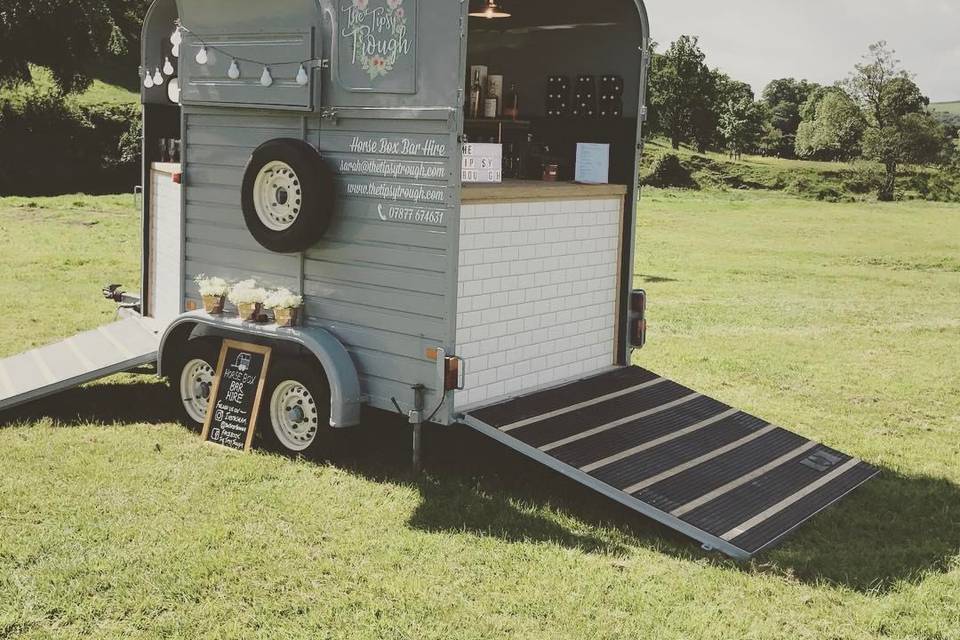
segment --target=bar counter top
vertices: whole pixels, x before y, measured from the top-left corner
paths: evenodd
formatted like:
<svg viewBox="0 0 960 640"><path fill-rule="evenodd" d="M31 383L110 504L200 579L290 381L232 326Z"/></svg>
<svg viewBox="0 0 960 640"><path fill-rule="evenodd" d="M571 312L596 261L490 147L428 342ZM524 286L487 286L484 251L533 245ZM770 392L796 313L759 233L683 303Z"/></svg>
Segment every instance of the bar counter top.
<svg viewBox="0 0 960 640"><path fill-rule="evenodd" d="M506 180L501 184L487 184L465 183L462 188L461 201L466 204L473 203L506 202L534 200L545 200L594 199L626 196L627 186L612 184L585 184L570 182L550 182L531 180Z"/></svg>

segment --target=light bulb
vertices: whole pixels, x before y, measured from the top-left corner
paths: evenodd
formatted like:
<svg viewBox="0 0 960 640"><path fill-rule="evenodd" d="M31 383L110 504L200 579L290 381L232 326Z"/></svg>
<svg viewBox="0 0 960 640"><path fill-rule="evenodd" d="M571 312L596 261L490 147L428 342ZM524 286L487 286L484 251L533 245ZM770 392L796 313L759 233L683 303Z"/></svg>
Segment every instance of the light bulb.
<svg viewBox="0 0 960 640"><path fill-rule="evenodd" d="M265 87L270 87L273 83L273 79L270 73L269 67L264 67L264 70L261 76L260 81L261 85Z"/></svg>
<svg viewBox="0 0 960 640"><path fill-rule="evenodd" d="M170 37L170 41L173 46L178 47L182 42L182 35L179 27L175 29L175 30Z"/></svg>
<svg viewBox="0 0 960 640"><path fill-rule="evenodd" d="M228 70L227 74L229 78L235 80L239 79L241 73L240 69L236 60L233 60Z"/></svg>
<svg viewBox="0 0 960 640"><path fill-rule="evenodd" d="M153 88L154 85L152 77L148 69L145 73L145 75L143 83L144 87L148 89Z"/></svg>
<svg viewBox="0 0 960 640"><path fill-rule="evenodd" d="M176 44L172 46L171 55L176 58L179 58L180 52L180 44Z"/></svg>
<svg viewBox="0 0 960 640"><path fill-rule="evenodd" d="M208 60L208 54L207 50L205 46L201 46L201 47L197 54L195 59L198 64L203 65L207 64Z"/></svg>
<svg viewBox="0 0 960 640"><path fill-rule="evenodd" d="M158 66L153 77L153 82L154 86L161 86L164 82L164 77L161 73L160 69Z"/></svg>
<svg viewBox="0 0 960 640"><path fill-rule="evenodd" d="M169 58L165 58L165 63L163 69L164 74L169 76L174 74L175 70Z"/></svg>
<svg viewBox="0 0 960 640"><path fill-rule="evenodd" d="M309 81L309 77L305 68L301 63L296 77L296 81L299 85L303 86L307 85Z"/></svg>

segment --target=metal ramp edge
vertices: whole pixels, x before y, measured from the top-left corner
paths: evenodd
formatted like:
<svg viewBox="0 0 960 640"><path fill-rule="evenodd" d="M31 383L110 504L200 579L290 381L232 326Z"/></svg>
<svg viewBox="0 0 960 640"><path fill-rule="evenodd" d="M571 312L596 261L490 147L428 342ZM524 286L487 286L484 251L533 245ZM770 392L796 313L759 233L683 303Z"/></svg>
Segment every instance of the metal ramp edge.
<svg viewBox="0 0 960 640"><path fill-rule="evenodd" d="M469 427L607 497L704 545L743 562L767 549L880 473L868 464L756 418L638 367L630 367L467 412L459 420Z"/></svg>
<svg viewBox="0 0 960 640"><path fill-rule="evenodd" d="M0 359L0 412L74 387L135 368L155 361L159 347L159 330L152 319L136 317L125 319L78 334L64 340L5 358Z"/></svg>

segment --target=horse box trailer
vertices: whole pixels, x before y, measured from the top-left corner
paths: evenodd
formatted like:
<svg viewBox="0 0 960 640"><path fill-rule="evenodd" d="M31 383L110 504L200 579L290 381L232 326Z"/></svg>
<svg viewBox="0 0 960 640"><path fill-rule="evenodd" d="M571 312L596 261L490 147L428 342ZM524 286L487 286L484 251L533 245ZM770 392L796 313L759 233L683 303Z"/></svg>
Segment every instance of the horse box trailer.
<svg viewBox="0 0 960 640"><path fill-rule="evenodd" d="M631 353L645 342L645 293L633 290L638 168L650 47L647 17L642 1L453 0L155 0L145 20L143 43L143 274L138 309L119 322L0 362L0 409L155 360L187 422L205 421L221 343L228 339L272 348L258 431L292 453L314 449L321 429L356 426L363 406L402 413L415 425L465 425L710 547L742 560L763 550L873 476L874 468L631 364ZM241 321L230 307L224 315L206 314L193 281L200 274L287 288L305 299L303 323L295 329Z"/></svg>

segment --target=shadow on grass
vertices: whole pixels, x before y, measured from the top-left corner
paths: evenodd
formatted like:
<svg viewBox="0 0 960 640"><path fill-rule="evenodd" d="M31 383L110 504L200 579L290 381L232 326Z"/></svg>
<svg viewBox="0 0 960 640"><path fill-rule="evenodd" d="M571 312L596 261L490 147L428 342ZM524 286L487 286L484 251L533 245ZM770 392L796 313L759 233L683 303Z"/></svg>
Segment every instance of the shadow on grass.
<svg viewBox="0 0 960 640"><path fill-rule="evenodd" d="M812 584L829 583L867 593L881 593L897 588L900 581L922 581L924 574L948 571L960 545L960 488L943 479L907 476L888 470L809 523L776 548L747 565L739 565L718 555L701 552L695 543L465 427L461 428L427 428L424 438L427 473L418 478L410 472L410 429L401 418L370 410L361 428L334 433L329 459L339 467L374 481L402 483L417 487L423 499L408 525L427 532L465 532L512 541L541 542L598 553L621 556L635 543L684 559L704 558L726 569L780 575ZM167 385L147 378L119 379L70 391L0 414L0 428L48 418L65 427L93 424L168 423L176 420ZM585 523L603 525L607 532L576 531L576 525L562 522L565 513ZM545 505L561 517L543 512Z"/></svg>
<svg viewBox="0 0 960 640"><path fill-rule="evenodd" d="M127 424L131 423L158 424L174 422L177 417L168 386L152 376L133 376L129 374L108 379L102 382L68 390L0 413L0 428L47 419L65 427L95 424Z"/></svg>

